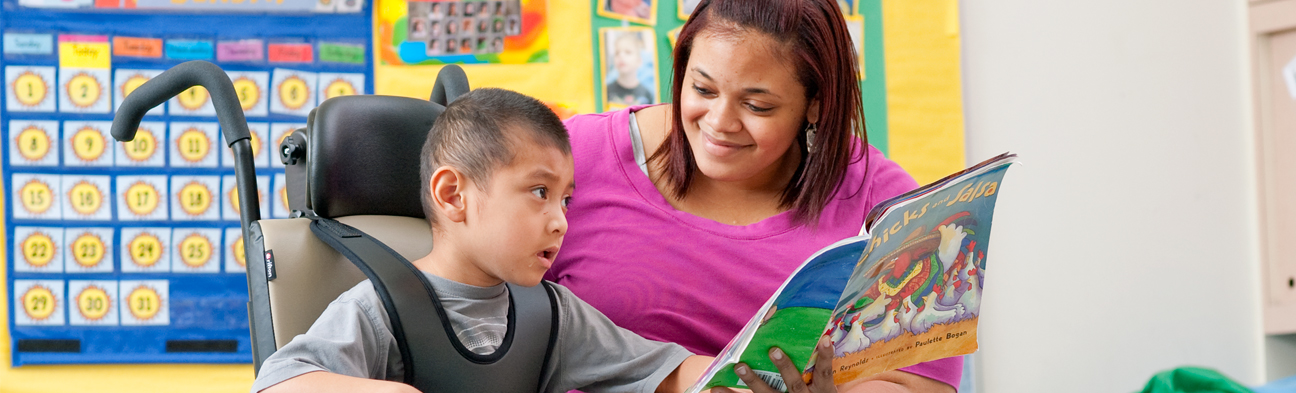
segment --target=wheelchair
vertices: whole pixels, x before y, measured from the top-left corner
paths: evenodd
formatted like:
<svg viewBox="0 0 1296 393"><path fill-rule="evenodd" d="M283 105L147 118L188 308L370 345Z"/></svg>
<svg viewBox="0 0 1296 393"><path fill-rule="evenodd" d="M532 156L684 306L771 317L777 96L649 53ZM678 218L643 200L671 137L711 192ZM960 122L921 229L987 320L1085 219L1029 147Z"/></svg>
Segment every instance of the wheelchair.
<svg viewBox="0 0 1296 393"><path fill-rule="evenodd" d="M263 361L297 335L306 332L331 301L369 277L383 299L407 369L406 382L418 387L466 373L483 365L447 363L445 338L435 344L440 329L416 329L411 327L440 326L451 333L438 304L428 309L431 286L419 287L419 282L428 283L408 262L431 252L431 232L421 207L419 157L429 129L450 102L470 89L465 72L456 65L445 66L438 75L430 101L401 97L365 95L330 98L309 113L306 128L293 131L279 147L277 154L286 166L288 209L294 213L290 219L261 219L248 127L231 82L215 64L193 61L176 66L142 85L124 100L112 124L112 136L119 141L130 141L145 112L194 85L203 86L210 92L223 135L233 151L238 196L245 207L240 210L249 288L248 306L254 369L259 373ZM518 351L508 351L487 373L531 365L507 360L538 356L524 344ZM518 292L519 316L526 307L543 306L532 288L529 296ZM521 338L556 332L556 317L550 325L521 329ZM360 241L345 249L325 241ZM450 384L453 392L482 385ZM549 347L540 347L547 362ZM393 291L390 301L382 285ZM383 259L381 264L360 260ZM411 296L411 290L426 296ZM528 289L510 287L514 292Z"/></svg>

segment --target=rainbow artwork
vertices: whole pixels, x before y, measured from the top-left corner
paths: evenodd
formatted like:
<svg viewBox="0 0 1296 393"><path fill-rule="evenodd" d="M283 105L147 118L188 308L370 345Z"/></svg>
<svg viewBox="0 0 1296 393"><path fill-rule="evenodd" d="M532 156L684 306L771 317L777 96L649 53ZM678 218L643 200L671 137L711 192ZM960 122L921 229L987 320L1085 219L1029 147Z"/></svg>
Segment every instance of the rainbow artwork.
<svg viewBox="0 0 1296 393"><path fill-rule="evenodd" d="M549 43L546 0L378 0L376 4L374 37L379 64L388 65L496 64L548 63Z"/></svg>

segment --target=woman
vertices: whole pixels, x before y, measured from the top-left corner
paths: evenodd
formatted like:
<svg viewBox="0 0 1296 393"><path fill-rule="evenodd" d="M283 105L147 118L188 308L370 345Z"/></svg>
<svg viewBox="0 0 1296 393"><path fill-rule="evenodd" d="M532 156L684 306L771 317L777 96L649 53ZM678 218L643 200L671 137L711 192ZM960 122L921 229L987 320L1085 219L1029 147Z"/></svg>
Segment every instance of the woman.
<svg viewBox="0 0 1296 393"><path fill-rule="evenodd" d="M866 212L876 203L916 187L914 179L862 140L864 123L853 46L835 0L704 0L680 32L675 50L672 104L575 117L569 121L578 184L568 216L570 224L564 247L548 276L608 315L615 323L651 339L678 343L699 354L716 355L797 266L818 249L860 231ZM952 392L961 375L962 358L948 358L885 373L866 382L841 388L864 392ZM831 391L833 386L811 386L815 390ZM754 391L766 386L752 378Z"/></svg>

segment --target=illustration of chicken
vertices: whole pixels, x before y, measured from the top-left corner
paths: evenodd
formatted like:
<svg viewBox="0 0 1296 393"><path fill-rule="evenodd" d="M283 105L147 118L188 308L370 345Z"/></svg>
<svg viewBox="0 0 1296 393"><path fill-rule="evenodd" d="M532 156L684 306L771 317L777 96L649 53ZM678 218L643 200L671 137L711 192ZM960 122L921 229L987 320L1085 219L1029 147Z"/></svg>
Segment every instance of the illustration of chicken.
<svg viewBox="0 0 1296 393"><path fill-rule="evenodd" d="M833 338L835 352L836 356L842 356L846 354L860 351L866 349L871 343L869 339L864 335L864 329L859 313L852 318L845 330L837 329L835 333L840 331L840 339L836 334Z"/></svg>
<svg viewBox="0 0 1296 393"><path fill-rule="evenodd" d="M937 324L955 322L963 312L963 305L957 304L952 307L946 307L939 305L935 298L936 294L931 292L926 300L926 307L920 307L917 313L912 317L910 323L905 327L915 335L924 333L931 329L931 327Z"/></svg>
<svg viewBox="0 0 1296 393"><path fill-rule="evenodd" d="M882 322L864 331L863 334L873 343L886 342L899 336L902 332L902 328L899 322L898 309L892 309L887 311Z"/></svg>
<svg viewBox="0 0 1296 393"><path fill-rule="evenodd" d="M958 303L963 309L964 318L971 318L979 315L979 307L981 302L982 282L977 268L977 264L970 264L972 272L969 275L968 282L966 286L967 288L959 298Z"/></svg>

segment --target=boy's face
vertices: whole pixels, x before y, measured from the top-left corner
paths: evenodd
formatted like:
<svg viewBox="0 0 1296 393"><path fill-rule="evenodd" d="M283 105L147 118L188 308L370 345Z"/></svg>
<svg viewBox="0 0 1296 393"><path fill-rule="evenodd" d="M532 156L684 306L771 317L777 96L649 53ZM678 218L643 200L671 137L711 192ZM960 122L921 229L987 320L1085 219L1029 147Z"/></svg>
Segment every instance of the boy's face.
<svg viewBox="0 0 1296 393"><path fill-rule="evenodd" d="M640 66L641 60L639 47L632 38L625 37L619 38L615 41L614 62L616 70L621 73L633 74Z"/></svg>
<svg viewBox="0 0 1296 393"><path fill-rule="evenodd" d="M512 146L514 157L511 164L497 169L492 173L486 192L473 184L464 189L467 199L477 203L468 205L465 242L470 244L467 256L480 271L490 277L518 285L531 286L537 285L556 257L567 229L565 213L574 188L574 169L572 157L564 154L557 148L541 146L531 141L530 136L524 136L513 141Z"/></svg>

